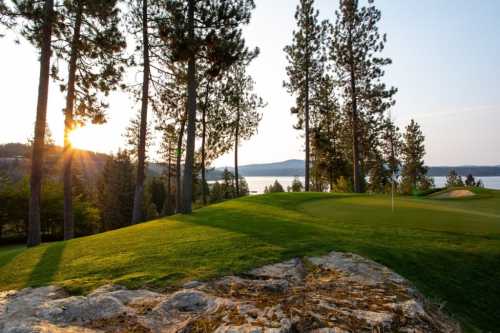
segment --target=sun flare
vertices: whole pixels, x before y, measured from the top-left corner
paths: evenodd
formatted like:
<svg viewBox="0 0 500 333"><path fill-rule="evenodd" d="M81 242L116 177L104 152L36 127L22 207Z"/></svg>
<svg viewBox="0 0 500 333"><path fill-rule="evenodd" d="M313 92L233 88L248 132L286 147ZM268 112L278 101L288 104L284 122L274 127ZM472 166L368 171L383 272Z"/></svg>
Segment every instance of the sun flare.
<svg viewBox="0 0 500 333"><path fill-rule="evenodd" d="M79 127L73 130L70 135L70 140L73 147L78 149L94 151L100 151L103 144L102 139L103 131L102 133L103 128L99 126L93 125L83 127Z"/></svg>

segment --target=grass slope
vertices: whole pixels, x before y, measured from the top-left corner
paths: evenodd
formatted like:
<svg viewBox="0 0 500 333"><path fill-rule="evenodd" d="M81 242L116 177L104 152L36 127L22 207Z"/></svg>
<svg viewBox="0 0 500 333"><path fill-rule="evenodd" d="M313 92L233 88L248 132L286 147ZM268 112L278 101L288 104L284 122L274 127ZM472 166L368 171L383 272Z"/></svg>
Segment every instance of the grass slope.
<svg viewBox="0 0 500 333"><path fill-rule="evenodd" d="M176 216L115 231L70 241L46 244L36 248L8 247L0 249L0 290L57 283L77 292L84 292L108 282L124 284L130 287L148 286L160 288L179 284L191 279L206 279L227 274L242 272L253 267L298 256L321 254L331 250L350 251L366 256L386 265L411 280L424 293L435 300L446 304L446 309L456 315L470 331L475 327L487 331L497 331L500 314L500 191L481 190L476 197L460 200L443 200L396 198L396 212L390 211L390 198L383 196L316 194L280 194L250 197L231 201L197 210L192 216Z"/></svg>

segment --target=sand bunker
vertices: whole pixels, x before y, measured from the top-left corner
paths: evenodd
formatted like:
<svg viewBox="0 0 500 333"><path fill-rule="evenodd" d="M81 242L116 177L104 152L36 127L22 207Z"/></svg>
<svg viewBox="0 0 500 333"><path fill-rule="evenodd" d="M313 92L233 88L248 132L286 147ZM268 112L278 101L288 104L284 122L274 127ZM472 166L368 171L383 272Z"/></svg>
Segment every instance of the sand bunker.
<svg viewBox="0 0 500 333"><path fill-rule="evenodd" d="M469 190L452 190L447 192L438 194L432 197L440 199L453 198L462 198L469 197L477 195Z"/></svg>

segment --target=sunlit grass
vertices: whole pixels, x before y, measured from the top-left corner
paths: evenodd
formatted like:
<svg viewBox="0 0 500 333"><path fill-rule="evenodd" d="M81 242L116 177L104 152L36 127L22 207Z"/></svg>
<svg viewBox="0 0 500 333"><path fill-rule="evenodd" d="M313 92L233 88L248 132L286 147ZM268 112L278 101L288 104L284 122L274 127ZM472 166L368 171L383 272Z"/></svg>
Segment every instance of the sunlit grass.
<svg viewBox="0 0 500 333"><path fill-rule="evenodd" d="M253 267L298 256L320 254L333 250L355 252L383 263L411 280L429 297L446 303L446 308L467 324L492 331L499 321L500 290L497 286L500 279L500 192L484 191L474 199L460 200L440 200L397 198L395 213L391 211L390 197L384 196L313 194L281 194L251 197L227 202L197 210L192 216L176 216L98 235L65 242L53 243L30 249L12 247L0 249L0 290L57 283L75 292L85 292L105 283L118 283L133 287L149 286L155 288L174 286L193 279L208 279L223 275L243 272Z"/></svg>

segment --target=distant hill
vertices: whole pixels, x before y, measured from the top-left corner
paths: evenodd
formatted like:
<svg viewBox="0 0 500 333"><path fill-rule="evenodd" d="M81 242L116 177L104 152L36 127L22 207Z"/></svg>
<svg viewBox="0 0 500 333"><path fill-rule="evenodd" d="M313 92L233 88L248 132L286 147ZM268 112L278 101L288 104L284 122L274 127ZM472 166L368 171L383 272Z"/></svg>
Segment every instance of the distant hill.
<svg viewBox="0 0 500 333"><path fill-rule="evenodd" d="M283 162L243 165L239 167L240 174L247 177L262 176L276 177L283 176L302 176L304 173L304 160L292 159ZM27 173L29 164L30 154L30 148L27 144L13 143L7 144L0 144L0 170L9 169L9 172L15 173L18 177ZM500 176L500 165L496 166L435 166L429 168L429 175L434 177L447 176L450 170L455 169L459 175L464 176L471 174L476 177ZM84 163L90 178L93 177L101 171L108 155L104 154L81 150L75 150L75 164ZM151 176L158 176L162 174L165 166L160 163L148 163L148 174ZM224 168L207 169L207 179L212 180L221 179ZM48 153L48 157L52 156L53 160L60 161L62 154L62 147L53 146ZM229 171L234 172L234 167L228 167Z"/></svg>
<svg viewBox="0 0 500 333"><path fill-rule="evenodd" d="M447 176L450 170L455 170L459 175L464 176L471 174L476 177L500 176L500 166L440 166L435 167L430 167L429 171L429 175L435 177L443 176Z"/></svg>
<svg viewBox="0 0 500 333"><path fill-rule="evenodd" d="M0 174L6 175L10 180L17 181L29 174L31 162L31 146L21 143L8 143L6 144L0 144ZM103 168L109 155L102 153L98 153L85 150L74 149L73 165L81 171L89 182L94 182L102 171ZM63 148L55 145L47 148L44 159L45 164L45 168L49 177L59 177L62 164L62 160ZM160 176L164 169L164 165L160 163L149 163L147 173L150 176Z"/></svg>
<svg viewBox="0 0 500 333"><path fill-rule="evenodd" d="M271 176L275 177L280 176L302 176L304 173L304 161L295 159L276 163L258 164L244 165L239 167L240 174L247 177L258 176ZM429 175L434 177L447 176L450 170L455 169L459 175L464 176L471 174L476 177L496 176L500 176L500 166L438 166L429 168ZM220 179L224 168L215 168L207 172L207 179L211 180ZM228 166L228 171L232 171L235 169Z"/></svg>
<svg viewBox="0 0 500 333"><path fill-rule="evenodd" d="M259 164L243 165L239 167L239 173L244 176L248 177L257 176L300 176L304 174L304 161L294 159L281 162L263 164ZM224 168L215 168L207 172L207 179L212 180L216 179L220 179ZM234 171L234 167L228 167L228 170L232 172Z"/></svg>

